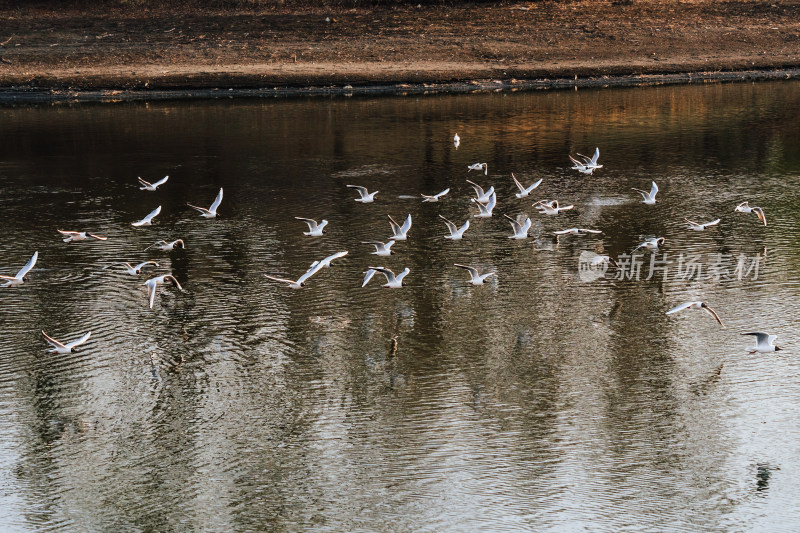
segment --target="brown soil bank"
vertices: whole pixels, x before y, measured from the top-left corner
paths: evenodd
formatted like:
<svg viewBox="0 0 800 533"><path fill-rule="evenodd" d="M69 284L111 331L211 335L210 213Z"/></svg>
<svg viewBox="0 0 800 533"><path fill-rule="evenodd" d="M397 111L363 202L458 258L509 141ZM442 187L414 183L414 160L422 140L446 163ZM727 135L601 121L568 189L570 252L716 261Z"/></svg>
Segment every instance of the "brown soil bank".
<svg viewBox="0 0 800 533"><path fill-rule="evenodd" d="M357 88L411 84L468 84L477 80L502 80L505 86L552 80L686 73L707 73L782 70L794 77L800 64L800 1L634 0L630 3L581 0L466 4L437 4L366 7L274 7L215 9L153 7L147 3L136 6L61 8L54 2L0 9L0 92L26 92L32 88L87 92L102 90L192 90L221 88L239 90L349 86Z"/></svg>

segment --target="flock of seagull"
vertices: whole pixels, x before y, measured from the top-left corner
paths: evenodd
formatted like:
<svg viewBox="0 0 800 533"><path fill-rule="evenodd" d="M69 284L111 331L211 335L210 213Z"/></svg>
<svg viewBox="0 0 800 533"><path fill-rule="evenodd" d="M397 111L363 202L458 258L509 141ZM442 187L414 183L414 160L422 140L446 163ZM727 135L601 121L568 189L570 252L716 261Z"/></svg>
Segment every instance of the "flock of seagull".
<svg viewBox="0 0 800 533"><path fill-rule="evenodd" d="M392 236L386 241L361 241L376 248L372 255L383 257L393 255L392 246L398 241L406 241L413 222L410 213L401 224L388 214ZM486 189L474 181L467 179L467 183L474 189L475 197L470 199L470 204L478 210L471 218L490 218L497 204L497 194L493 185ZM283 283L291 289L302 289L308 280L323 269L331 267L332 262L347 255L349 251L340 251L311 264L309 268L295 280L267 275L268 279ZM386 281L384 288L402 288L405 277L411 272L408 267L398 273L385 266L367 266L361 286L365 287L377 273L382 274ZM568 157L574 166L570 168L588 176L604 166L599 163L600 151L597 147L591 157L579 154ZM163 274L144 281L149 305L152 309L159 286L170 284L183 291L177 279L171 274ZM71 342L63 343L42 332L43 337L51 347L52 353L70 353L90 339L91 331ZM4 287L19 286L28 280L28 274L37 262L39 252L35 252L26 265L13 276L0 275ZM531 218L524 214L514 218L504 214L513 228L509 239L526 239L532 224ZM761 332L742 333L756 337L756 345L750 349L750 353L776 351L782 349L774 344L776 336ZM704 301L685 302L665 312L668 316L688 309L702 310L708 313L724 328L724 324L718 314ZM575 205L562 205L555 200L538 200L532 205L541 214L551 216L573 209ZM84 231L57 230L66 244L91 239L105 241L107 237ZM444 239L460 240L470 227L470 217L460 226L440 214L448 232ZM481 272L472 266L455 262L454 267L465 270L469 275L471 285L483 285L495 272ZM302 234L311 237L323 237L328 221L302 217L294 217L308 225L308 231ZM223 197L223 191L221 187L210 208L186 205L198 211L201 217L215 219ZM373 203L379 191L370 191L362 185L345 185L359 194L355 201L364 204ZM543 182L542 178L526 187L512 173L511 177L518 190L515 194L518 199L526 198ZM744 202L735 207L735 212L752 213L766 226L766 218L763 208ZM127 262L121 264L127 274L134 276L140 275L145 267L158 267L157 261L149 260L135 265ZM156 248L166 252L186 246L181 238L170 242L159 240L144 250ZM641 194L644 205L655 205L659 189L654 180L649 191L632 189ZM573 227L553 232L555 236L603 233L597 229ZM153 183L138 177L140 190L154 192L168 181L169 175ZM152 225L153 221L161 212L160 205L141 219L130 224L136 228ZM654 237L645 240L635 248L656 251L666 240L662 237ZM700 223L685 219L690 230L702 231L720 224L719 218L708 222ZM434 195L421 194L422 202L440 202L450 191L449 187ZM593 267L604 263L619 266L610 256L597 255L593 261ZM468 173L474 170L488 175L488 163L475 163L467 167ZM459 147L461 140L457 133L453 138L455 149Z"/></svg>

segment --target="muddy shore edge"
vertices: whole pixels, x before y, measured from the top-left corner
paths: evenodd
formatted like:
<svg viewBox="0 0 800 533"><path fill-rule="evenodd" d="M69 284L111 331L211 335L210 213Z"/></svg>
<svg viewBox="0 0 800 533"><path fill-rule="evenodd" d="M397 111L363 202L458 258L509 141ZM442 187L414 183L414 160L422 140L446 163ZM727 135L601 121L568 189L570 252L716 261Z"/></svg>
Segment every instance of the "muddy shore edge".
<svg viewBox="0 0 800 533"><path fill-rule="evenodd" d="M396 83L359 85L339 84L309 86L249 87L191 87L160 89L137 88L129 89L68 89L25 87L12 87L0 88L0 106L39 104L152 101L239 98L276 98L342 96L457 94L546 90L561 90L589 88L634 87L685 84L744 82L796 79L800 78L800 68L720 72L695 72L660 74L607 76L520 80L514 79L471 80L448 83Z"/></svg>

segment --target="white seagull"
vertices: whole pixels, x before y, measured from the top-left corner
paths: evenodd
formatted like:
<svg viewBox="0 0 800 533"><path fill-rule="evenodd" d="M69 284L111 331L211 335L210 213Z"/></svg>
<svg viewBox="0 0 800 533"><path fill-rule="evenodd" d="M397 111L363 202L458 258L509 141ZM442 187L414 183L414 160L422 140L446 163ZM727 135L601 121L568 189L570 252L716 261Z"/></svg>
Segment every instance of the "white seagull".
<svg viewBox="0 0 800 533"><path fill-rule="evenodd" d="M521 222L511 217L506 214L503 216L509 220L515 233L507 238L512 239L526 239L528 236L528 232L532 224L531 219L527 216L523 217Z"/></svg>
<svg viewBox="0 0 800 533"><path fill-rule="evenodd" d="M320 264L319 268L330 268L332 261L339 258L346 256L348 253L348 251L340 251L342 252L337 252L318 261L314 261L310 266L311 269L315 268Z"/></svg>
<svg viewBox="0 0 800 533"><path fill-rule="evenodd" d="M42 330L42 334L47 342L51 345L50 353L55 353L64 354L72 352L77 352L76 347L87 342L91 336L91 332L88 332L78 339L72 342L65 344L58 341L48 335Z"/></svg>
<svg viewBox="0 0 800 533"><path fill-rule="evenodd" d="M490 188L485 191L482 187L475 183L469 180L465 180L471 184L475 191L476 195L476 201L483 204L487 203L494 192L494 187L490 185Z"/></svg>
<svg viewBox="0 0 800 533"><path fill-rule="evenodd" d="M456 149L458 149L458 148L460 144L460 138L458 134L456 133L453 138L453 142Z"/></svg>
<svg viewBox="0 0 800 533"><path fill-rule="evenodd" d="M158 187L166 183L169 178L168 174L167 176L156 182L151 183L145 180L140 177L137 178L141 186L139 190L156 191Z"/></svg>
<svg viewBox="0 0 800 533"><path fill-rule="evenodd" d="M587 156L577 153L578 156L584 159L584 163L587 168L593 170L598 169L603 167L603 165L599 165L597 164L600 154L599 147L596 147L595 151L592 157L590 158Z"/></svg>
<svg viewBox="0 0 800 533"><path fill-rule="evenodd" d="M200 207L195 206L187 203L188 206L200 212L200 216L207 218L213 218L218 217L217 210L223 198L223 190L221 187L212 205L208 209Z"/></svg>
<svg viewBox="0 0 800 533"><path fill-rule="evenodd" d="M475 199L471 199L476 205L480 210L478 214L473 215L473 217L482 218L487 218L492 216L492 212L496 204L496 195L493 191L486 205L483 204Z"/></svg>
<svg viewBox="0 0 800 533"><path fill-rule="evenodd" d="M646 191L634 188L631 189L638 192L642 195L643 199L643 203L649 205L654 205L656 202L656 194L658 193L659 189L656 183L652 181L651 189L649 193Z"/></svg>
<svg viewBox="0 0 800 533"><path fill-rule="evenodd" d="M322 262L316 262L302 275L297 280L293 280L266 275L264 276L269 279L286 283L291 289L299 289L305 286L305 281L315 274L325 266Z"/></svg>
<svg viewBox="0 0 800 533"><path fill-rule="evenodd" d="M89 237L104 241L108 238L86 232L69 231L61 230L56 230L64 237L63 242L68 243L80 241L88 239Z"/></svg>
<svg viewBox="0 0 800 533"><path fill-rule="evenodd" d="M421 194L422 198L423 198L422 202L438 202L441 198L449 193L450 188L446 188L446 189L434 195L427 195Z"/></svg>
<svg viewBox="0 0 800 533"><path fill-rule="evenodd" d="M412 224L412 218L410 213L405 220L401 227L389 214L390 223L393 233L391 239L396 241L407 240L407 234Z"/></svg>
<svg viewBox="0 0 800 533"><path fill-rule="evenodd" d="M403 285L403 280L410 271L411 270L407 267L399 274L395 275L391 269L384 267L374 267L370 266L368 271L373 271L372 275L368 274L369 280L366 277L362 287L371 279L375 272L380 272L386 277L387 283L382 287L389 288L401 288Z"/></svg>
<svg viewBox="0 0 800 533"><path fill-rule="evenodd" d="M468 229L470 224L469 219L459 228L452 222L440 214L439 217L443 219L450 233L449 235L445 236L446 239L457 240L462 240L464 232Z"/></svg>
<svg viewBox="0 0 800 533"><path fill-rule="evenodd" d="M590 229L573 227L568 229L552 232L556 235L564 235L568 234L573 235L579 235L587 233L599 234L603 232L600 230L594 230Z"/></svg>
<svg viewBox="0 0 800 533"><path fill-rule="evenodd" d="M474 163L476 164L469 165L468 168L468 172L472 170L478 170L478 171L482 169L484 170L485 175L488 175L488 164L486 163Z"/></svg>
<svg viewBox="0 0 800 533"><path fill-rule="evenodd" d="M159 265L156 261L150 260L134 266L127 262L120 263L125 267L126 272L131 275L139 275L144 267L150 264L154 265L154 266L158 267Z"/></svg>
<svg viewBox="0 0 800 533"><path fill-rule="evenodd" d="M345 185L349 188L353 188L359 193L360 197L355 199L356 202L367 203L373 203L375 195L380 191L376 191L369 193L366 187L354 185Z"/></svg>
<svg viewBox="0 0 800 533"><path fill-rule="evenodd" d="M474 285L483 285L486 279L491 276L496 274L493 272L489 272L484 274L480 274L475 268L465 265L459 264L454 264L454 266L467 270L471 277L470 283Z"/></svg>
<svg viewBox="0 0 800 533"><path fill-rule="evenodd" d="M526 197L544 181L540 179L528 187L524 187L516 178L512 172L511 176L514 182L518 188L520 192L514 194L518 198L522 198Z"/></svg>
<svg viewBox="0 0 800 533"><path fill-rule="evenodd" d="M657 238L649 238L635 248L633 252L643 247L649 250L657 250L659 246L665 242L665 240L662 236Z"/></svg>
<svg viewBox="0 0 800 533"><path fill-rule="evenodd" d="M771 335L767 333L759 332L752 332L748 333L744 333L741 335L751 335L756 336L756 346L750 349L750 353L753 354L757 352L764 353L782 350L783 349L773 344L778 335Z"/></svg>
<svg viewBox="0 0 800 533"><path fill-rule="evenodd" d="M735 208L735 212L750 213L755 213L758 217L761 222L766 226L767 224L765 215L762 208L757 206L750 206L748 200L740 204Z"/></svg>
<svg viewBox="0 0 800 533"><path fill-rule="evenodd" d="M586 163L578 160L571 155L568 156L573 165L571 168L572 169L588 175L592 174L595 168L588 167Z"/></svg>
<svg viewBox="0 0 800 533"><path fill-rule="evenodd" d="M183 239L179 239L169 242L162 240L158 241L152 245L148 246L144 251L146 251L152 248L156 247L163 251L170 251L177 247L178 248L185 248L185 244Z"/></svg>
<svg viewBox="0 0 800 533"><path fill-rule="evenodd" d="M373 245L376 249L376 251L370 253L379 256L389 256L395 253L390 249L395 243L394 239L389 241L385 243L378 241L362 241L362 244L368 244Z"/></svg>
<svg viewBox="0 0 800 533"><path fill-rule="evenodd" d="M668 315L676 313L685 309L700 309L704 310L710 314L724 329L725 327L723 323L715 311L711 308L704 302L700 301L692 301L676 306L665 313Z"/></svg>
<svg viewBox="0 0 800 533"><path fill-rule="evenodd" d="M574 209L574 205L569 205L561 207L557 200L547 201L542 200L532 205L540 212L547 215L558 215L562 211Z"/></svg>
<svg viewBox="0 0 800 533"><path fill-rule="evenodd" d="M710 222L704 223L700 223L694 222L688 219L684 218L684 219L689 225L689 229L697 231L703 231L709 227L714 226L720 223L720 219L717 219Z"/></svg>
<svg viewBox="0 0 800 533"><path fill-rule="evenodd" d="M311 236L322 236L324 233L324 228L328 223L328 221L324 219L319 223L316 222L316 220L307 218L299 217L295 217L295 219L303 221L307 224L309 228L309 232L303 232L304 235Z"/></svg>
<svg viewBox="0 0 800 533"><path fill-rule="evenodd" d="M152 220L161 212L161 206L159 206L151 212L144 218L136 222L132 223L132 226L138 227L145 226L149 226L152 224Z"/></svg>
<svg viewBox="0 0 800 533"><path fill-rule="evenodd" d="M8 276L0 275L0 280L6 280L6 282L1 286L6 287L23 284L27 279L26 275L35 265L38 258L38 251L33 254L33 255L27 264L21 269L18 272L14 277Z"/></svg>
<svg viewBox="0 0 800 533"><path fill-rule="evenodd" d="M174 276L170 274L155 277L148 280L143 284L147 286L149 302L149 306L152 310L154 304L154 300L157 290L158 284L164 284L168 282L182 291L183 291L182 287Z"/></svg>

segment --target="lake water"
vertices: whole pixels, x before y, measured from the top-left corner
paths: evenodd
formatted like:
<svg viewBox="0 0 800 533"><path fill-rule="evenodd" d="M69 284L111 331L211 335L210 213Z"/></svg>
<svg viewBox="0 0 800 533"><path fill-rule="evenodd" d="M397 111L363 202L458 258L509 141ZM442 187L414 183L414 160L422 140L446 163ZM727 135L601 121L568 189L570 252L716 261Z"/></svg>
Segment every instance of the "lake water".
<svg viewBox="0 0 800 533"><path fill-rule="evenodd" d="M800 178L800 83L774 83L392 98L261 100L0 108L1 275L14 275L37 250L39 261L24 285L0 290L0 528L4 531L797 531L800 527L800 362L795 341L800 311L798 201ZM392 257L375 257L366 242L390 237L388 216L414 219L408 240L395 243ZM313 261L344 249L350 252L295 291L263 275L297 278ZM497 189L495 216L475 219L468 179ZM385 289L383 275L360 287L368 265L411 270L402 289ZM583 252L610 254L622 264L594 280L580 265ZM76 354L49 354L40 330L67 342L90 330L93 336ZM570 169L568 154L590 154L598 145L604 167L588 177ZM161 287L150 310L143 281L172 271L185 291ZM754 330L776 334L783 351L750 355ZM505 214L533 218L529 239L513 241ZM698 309L666 316L666 310L689 300L705 300L728 327ZM296 216L329 220L325 237L306 237ZM221 186L225 194L216 220L203 219L185 203L208 207ZM576 206L556 216L539 215L531 204L542 198ZM497 273L482 286L472 286L456 262ZM64 244L56 229L90 231L109 238ZM459 224L471 218L464 240L449 241L440 214ZM765 209L768 225L733 209L746 200ZM119 262L159 261L139 278L124 273ZM380 190L373 204L359 204L348 183ZM544 180L529 198L517 199L511 173L526 184ZM634 188L649 189L652 179L660 186L657 205L644 205ZM185 239L185 250L143 250L158 240ZM152 181L166 175L170 180L156 192L139 191L136 176ZM602 230L601 234L555 237L551 232L575 226ZM666 238L658 253L633 249L649 236ZM721 223L703 233L689 230L683 218ZM150 227L130 226L160 204L163 210ZM452 191L436 204L419 200L447 187ZM489 175L466 169L475 162L487 162Z"/></svg>

